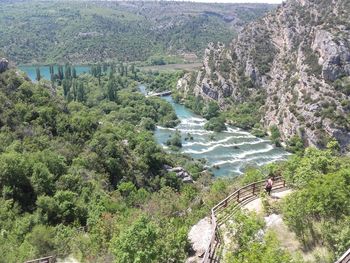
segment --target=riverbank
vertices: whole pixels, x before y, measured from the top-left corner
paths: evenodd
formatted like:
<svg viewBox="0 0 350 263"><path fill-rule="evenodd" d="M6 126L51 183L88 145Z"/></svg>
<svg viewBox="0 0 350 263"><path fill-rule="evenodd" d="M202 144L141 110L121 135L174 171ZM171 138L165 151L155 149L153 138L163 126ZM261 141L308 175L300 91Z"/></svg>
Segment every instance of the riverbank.
<svg viewBox="0 0 350 263"><path fill-rule="evenodd" d="M227 130L220 132L207 131L203 128L207 120L196 114L184 105L175 102L171 96L165 96L161 98L171 103L181 123L174 128L167 128L158 126L154 133L157 141L164 148L170 151L165 142L178 130L181 135L182 146L179 152L187 154L196 159L205 159L207 164L207 168L211 170L215 176L220 177L226 176L231 177L235 177L243 174L246 169L250 167L259 167L272 162L281 161L285 160L290 154L283 149L275 147L268 138L259 138L253 135L249 132L227 124ZM146 94L147 91L145 85L139 85L140 93Z"/></svg>

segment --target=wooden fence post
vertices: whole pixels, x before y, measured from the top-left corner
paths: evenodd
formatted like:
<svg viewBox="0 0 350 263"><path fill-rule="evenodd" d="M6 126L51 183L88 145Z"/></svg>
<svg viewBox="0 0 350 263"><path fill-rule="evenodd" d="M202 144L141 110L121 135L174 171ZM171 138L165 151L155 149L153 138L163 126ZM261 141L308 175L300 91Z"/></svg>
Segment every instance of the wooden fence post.
<svg viewBox="0 0 350 263"><path fill-rule="evenodd" d="M237 202L239 202L240 192L240 188L237 193Z"/></svg>
<svg viewBox="0 0 350 263"><path fill-rule="evenodd" d="M254 182L253 187L253 195L255 195L255 190L256 186Z"/></svg>

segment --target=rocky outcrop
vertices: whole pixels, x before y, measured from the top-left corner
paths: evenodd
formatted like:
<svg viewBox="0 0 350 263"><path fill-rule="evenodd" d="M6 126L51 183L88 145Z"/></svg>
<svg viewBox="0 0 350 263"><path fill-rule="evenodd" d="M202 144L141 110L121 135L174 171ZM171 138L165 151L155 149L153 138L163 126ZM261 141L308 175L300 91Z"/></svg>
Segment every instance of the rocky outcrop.
<svg viewBox="0 0 350 263"><path fill-rule="evenodd" d="M213 234L213 229L209 218L207 217L202 219L199 222L191 228L188 235L188 239L190 242L192 246L192 250L194 251L194 255L187 259L185 263L192 263L201 262L201 260L204 254L210 243L212 234Z"/></svg>
<svg viewBox="0 0 350 263"><path fill-rule="evenodd" d="M193 183L193 180L191 176L184 168L180 167L173 167L167 166L163 167L165 168L167 172L172 172L176 173L176 176L180 179L181 179L183 183Z"/></svg>
<svg viewBox="0 0 350 263"><path fill-rule="evenodd" d="M3 59L0 59L0 73L1 73L7 70L9 65L9 61L5 58L1 58Z"/></svg>
<svg viewBox="0 0 350 263"><path fill-rule="evenodd" d="M279 129L282 136L282 140L286 141L296 135L300 136L307 145L324 146L327 137L335 137L344 149L350 140L350 38L350 11L350 2L345 0L320 1L306 0L291 0L284 3L278 8L261 19L248 25L228 46L211 43L205 51L203 66L199 72L186 74L184 78L178 82L178 88L184 95L193 93L207 100L216 100L223 110L238 104L248 102L252 103L263 96L264 105L258 110L261 115L260 125L268 129L275 124Z"/></svg>
<svg viewBox="0 0 350 263"><path fill-rule="evenodd" d="M333 34L325 30L320 29L315 31L315 37L312 45L312 49L318 52L319 56L318 64L322 65L322 77L326 80L334 81L340 77L346 75L350 75L350 50L348 44L346 40L340 39L336 39Z"/></svg>

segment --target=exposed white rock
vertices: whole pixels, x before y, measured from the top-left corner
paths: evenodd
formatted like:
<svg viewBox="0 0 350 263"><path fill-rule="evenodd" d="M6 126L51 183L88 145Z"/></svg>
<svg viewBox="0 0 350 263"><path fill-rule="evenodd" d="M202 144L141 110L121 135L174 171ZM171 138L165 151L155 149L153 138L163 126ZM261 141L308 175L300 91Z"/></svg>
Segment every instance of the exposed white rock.
<svg viewBox="0 0 350 263"><path fill-rule="evenodd" d="M199 262L199 257L203 255L204 254L207 247L209 246L211 237L213 232L212 226L208 217L201 219L197 224L192 227L188 235L188 238L192 245L192 248L195 252L195 256L190 258L187 262Z"/></svg>
<svg viewBox="0 0 350 263"><path fill-rule="evenodd" d="M180 80L177 89L186 96L196 94L207 100L216 100L223 110L231 105L248 101L255 98L258 93L263 90L266 96L261 123L266 129L276 124L282 134L282 140L286 141L295 135L301 136L305 143L309 145L322 146L323 140L326 136L334 136L340 143L343 148L350 142L350 125L344 126L349 110L341 103L350 99L348 95L335 88L333 81L343 76L350 76L350 34L348 29L350 18L350 12L344 11L350 9L350 1L334 0L332 5L322 1L299 0L291 0L284 3L276 10L258 21L252 23L242 30L238 37L234 39L230 45L224 48L222 44L210 43L205 51L203 63L203 68L194 74L187 73L184 79ZM325 109L327 103L332 104L334 116L327 115L321 116L321 112ZM342 122L336 121L336 115L344 117Z"/></svg>

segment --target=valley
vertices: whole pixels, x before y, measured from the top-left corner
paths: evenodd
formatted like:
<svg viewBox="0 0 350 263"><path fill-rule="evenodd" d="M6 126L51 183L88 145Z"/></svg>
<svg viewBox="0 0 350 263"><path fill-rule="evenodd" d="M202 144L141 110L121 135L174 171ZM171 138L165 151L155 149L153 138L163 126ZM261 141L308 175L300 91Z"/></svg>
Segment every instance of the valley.
<svg viewBox="0 0 350 263"><path fill-rule="evenodd" d="M62 263L149 263L319 263L347 263L350 244L350 129L350 85L349 0L288 0L278 5L240 3L236 4L180 2L176 1L4 0L0 7L0 263L39 262L49 259Z"/></svg>

